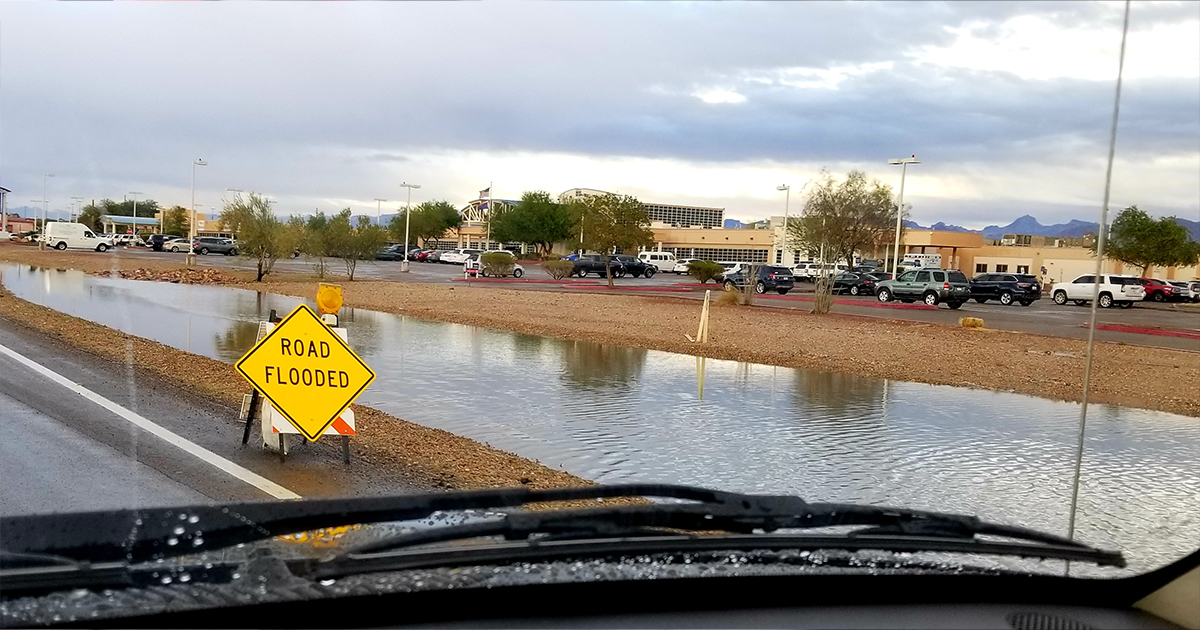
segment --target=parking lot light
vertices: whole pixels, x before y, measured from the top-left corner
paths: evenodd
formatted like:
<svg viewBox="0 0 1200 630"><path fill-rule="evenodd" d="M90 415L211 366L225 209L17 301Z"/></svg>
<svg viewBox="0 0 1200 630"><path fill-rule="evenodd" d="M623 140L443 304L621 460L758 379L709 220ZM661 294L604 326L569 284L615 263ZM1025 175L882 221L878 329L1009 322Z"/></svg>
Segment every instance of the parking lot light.
<svg viewBox="0 0 1200 630"><path fill-rule="evenodd" d="M899 257L898 253L899 249L903 203L906 169L908 164L919 164L920 162L913 153L909 158L893 159L889 159L889 165L902 165L902 175L897 214L894 251L893 256L892 272L894 277L898 267Z"/></svg>
<svg viewBox="0 0 1200 630"><path fill-rule="evenodd" d="M208 164L201 158L192 161L191 194L191 204L189 216L189 233L188 254L186 260L187 266L193 264L195 259L193 244L195 237L194 231L196 206L195 201L195 178L196 166L206 167Z"/></svg>
<svg viewBox="0 0 1200 630"><path fill-rule="evenodd" d="M405 236L405 245L404 258L401 265L401 272L409 272L409 263L408 259L409 253L408 249L409 235L409 228L411 216L411 193L414 188L420 189L420 185L412 184L405 182L399 186L408 188L408 195L406 205Z"/></svg>

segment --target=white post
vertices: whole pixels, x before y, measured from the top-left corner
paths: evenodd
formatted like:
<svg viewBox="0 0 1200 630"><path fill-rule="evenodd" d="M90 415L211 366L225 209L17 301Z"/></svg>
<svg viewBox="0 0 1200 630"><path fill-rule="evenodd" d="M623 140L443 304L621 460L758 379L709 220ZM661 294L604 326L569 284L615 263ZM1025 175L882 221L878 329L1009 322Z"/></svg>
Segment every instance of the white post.
<svg viewBox="0 0 1200 630"><path fill-rule="evenodd" d="M207 166L207 164L201 157L192 162L191 199L191 203L189 215L189 247L188 254L185 260L185 264L189 266L194 264L195 258L193 243L195 239L195 215L196 211L195 198L195 178L196 166ZM164 212L164 220L165 218L165 209Z"/></svg>
<svg viewBox="0 0 1200 630"><path fill-rule="evenodd" d="M381 227L381 204L383 201L387 201L387 199L376 198L373 200L377 201L377 209L376 224Z"/></svg>
<svg viewBox="0 0 1200 630"><path fill-rule="evenodd" d="M785 203L785 210L783 226L783 231L782 246L783 252L780 258L782 264L787 264L782 262L788 250L787 248L788 232L788 224L790 200L790 185L784 185L778 186L777 190L786 190ZM793 260L793 265L796 263Z"/></svg>
<svg viewBox="0 0 1200 630"><path fill-rule="evenodd" d="M488 193L488 210L487 221L486 240L483 248L486 252L489 248L490 242L490 235L491 219L494 212L494 195L492 191L493 182L489 182Z"/></svg>

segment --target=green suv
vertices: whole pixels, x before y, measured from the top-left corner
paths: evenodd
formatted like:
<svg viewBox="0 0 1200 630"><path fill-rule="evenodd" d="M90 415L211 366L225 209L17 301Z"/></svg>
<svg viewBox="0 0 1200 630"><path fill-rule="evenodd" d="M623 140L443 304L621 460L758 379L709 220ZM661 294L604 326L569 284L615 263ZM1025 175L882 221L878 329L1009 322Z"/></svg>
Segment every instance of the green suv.
<svg viewBox="0 0 1200 630"><path fill-rule="evenodd" d="M971 297L970 282L962 272L957 270L922 269L905 272L895 279L882 282L877 285L876 294L879 302L889 302L893 300L909 303L920 300L926 304L934 306L944 301L952 309L957 309Z"/></svg>

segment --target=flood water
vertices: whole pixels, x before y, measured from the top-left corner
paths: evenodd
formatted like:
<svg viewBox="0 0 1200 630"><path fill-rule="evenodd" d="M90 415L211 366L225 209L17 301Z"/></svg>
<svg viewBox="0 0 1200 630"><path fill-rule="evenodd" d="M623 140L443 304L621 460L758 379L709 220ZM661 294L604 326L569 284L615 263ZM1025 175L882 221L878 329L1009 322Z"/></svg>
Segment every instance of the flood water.
<svg viewBox="0 0 1200 630"><path fill-rule="evenodd" d="M348 308L341 314L351 345L379 375L358 401L414 422L451 431L600 482L655 481L701 485L734 491L797 494L811 500L861 502L974 513L981 517L1066 534L1079 405L1014 394L707 359L701 396L697 357L642 349L551 339ZM1200 418L1093 404L1089 413L1080 499L1078 538L1093 545L1122 549L1136 572L1159 566L1197 549L1200 539ZM273 308L283 316L302 300L229 288L97 278L78 273L0 264L4 285L21 298L165 344L228 362L236 361L255 341L257 325Z"/></svg>

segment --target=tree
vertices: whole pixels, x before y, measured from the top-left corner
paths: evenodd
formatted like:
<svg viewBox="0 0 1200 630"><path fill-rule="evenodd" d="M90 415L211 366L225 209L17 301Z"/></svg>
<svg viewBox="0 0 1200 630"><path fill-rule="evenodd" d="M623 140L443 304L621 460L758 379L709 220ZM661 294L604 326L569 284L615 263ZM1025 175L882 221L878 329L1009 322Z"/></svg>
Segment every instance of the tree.
<svg viewBox="0 0 1200 630"><path fill-rule="evenodd" d="M296 215L292 215L289 220L289 227L298 235L297 248L308 258L317 260L313 264L314 271L319 278L324 278L329 271L325 261L329 254L329 248L326 239L326 227L329 220L323 212L318 210L315 214L310 216L306 219Z"/></svg>
<svg viewBox="0 0 1200 630"><path fill-rule="evenodd" d="M443 237L448 230L460 227L462 222L461 216L453 204L447 201L425 201L412 209L412 217L408 227L410 242L420 240L423 245L427 245L429 240L439 239ZM406 218L406 211L393 216L388 226L388 232L393 240L403 242L405 238Z"/></svg>
<svg viewBox="0 0 1200 630"><path fill-rule="evenodd" d="M188 215L187 210L180 206L175 206L171 208L163 211L162 233L180 236L185 236L189 234Z"/></svg>
<svg viewBox="0 0 1200 630"><path fill-rule="evenodd" d="M257 273L256 281L261 281L264 276L270 273L275 262L282 257L290 256L296 245L296 235L285 228L284 224L276 217L271 207L270 201L255 193L251 193L248 198L243 199L240 194L230 201L226 202L220 216L221 223L226 229L237 235L239 253L244 257L255 260Z"/></svg>
<svg viewBox="0 0 1200 630"><path fill-rule="evenodd" d="M1200 244L1192 240L1186 228L1178 224L1173 216L1155 220L1135 205L1121 211L1111 225L1106 243L1105 256L1140 269L1140 275L1145 276L1151 266L1167 267L1196 265L1200 258ZM1098 244L1094 243L1090 246L1095 253Z"/></svg>
<svg viewBox="0 0 1200 630"><path fill-rule="evenodd" d="M101 230L101 220L102 214L97 206L87 205L81 212L78 217L78 222L85 225L94 232L99 233Z"/></svg>
<svg viewBox="0 0 1200 630"><path fill-rule="evenodd" d="M649 227L650 220L644 206L634 197L609 194L592 196L572 201L571 214L577 216L582 224L582 247L605 254L605 268L609 287L613 286L610 260L607 255L612 253L641 246L648 247L654 244L654 236Z"/></svg>
<svg viewBox="0 0 1200 630"><path fill-rule="evenodd" d="M554 244L567 239L575 233L574 224L571 215L565 205L557 202L546 191L526 191L517 205L500 210L492 218L491 233L493 238L498 241L519 242L536 245L543 257L547 256Z"/></svg>
<svg viewBox="0 0 1200 630"><path fill-rule="evenodd" d="M330 219L325 227L324 234L327 251L329 255L342 259L346 269L349 281L353 281L358 261L374 259L379 249L386 245L386 232L378 226L371 224L369 217L359 217L358 227L351 227L351 210L348 207Z"/></svg>
<svg viewBox="0 0 1200 630"><path fill-rule="evenodd" d="M787 240L810 250L825 249L827 259L831 257L834 263L844 260L852 265L856 253L876 250L893 242L898 209L889 186L876 181L870 183L861 171L851 171L844 181L839 182L826 171L818 180L811 182L802 214L789 224ZM828 293L829 279L824 274L817 284L818 299ZM817 299L814 312L827 312L829 300Z"/></svg>

